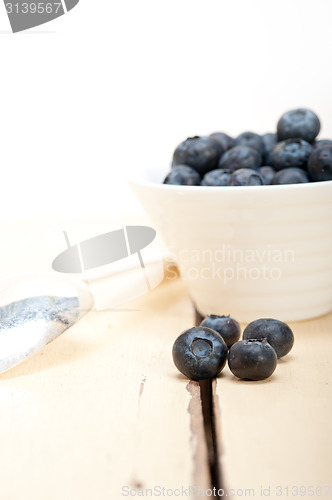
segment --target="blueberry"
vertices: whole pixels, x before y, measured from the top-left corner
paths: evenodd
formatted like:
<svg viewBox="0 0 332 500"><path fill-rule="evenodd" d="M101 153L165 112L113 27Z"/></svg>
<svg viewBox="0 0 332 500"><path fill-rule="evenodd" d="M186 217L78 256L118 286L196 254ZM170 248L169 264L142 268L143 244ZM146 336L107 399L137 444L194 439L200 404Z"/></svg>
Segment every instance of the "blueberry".
<svg viewBox="0 0 332 500"><path fill-rule="evenodd" d="M216 331L221 335L227 346L229 348L236 342L240 339L241 333L241 329L239 323L233 318L229 316L209 315L201 322L200 326L207 327L212 329Z"/></svg>
<svg viewBox="0 0 332 500"><path fill-rule="evenodd" d="M219 142L210 137L202 137L196 136L185 139L185 141L178 145L174 152L172 166L183 164L187 165L193 168L202 176L209 171L217 168L220 156L223 154L224 150Z"/></svg>
<svg viewBox="0 0 332 500"><path fill-rule="evenodd" d="M316 137L320 130L320 121L316 114L311 110L303 108L296 109L286 112L280 119L277 126L278 140L280 141L291 138L300 138L308 142L312 142Z"/></svg>
<svg viewBox="0 0 332 500"><path fill-rule="evenodd" d="M261 176L263 179L265 185L267 185L271 184L276 172L271 166L261 166L257 171Z"/></svg>
<svg viewBox="0 0 332 500"><path fill-rule="evenodd" d="M227 186L231 175L231 172L227 170L223 169L216 169L207 173L203 178L201 184L203 186Z"/></svg>
<svg viewBox="0 0 332 500"><path fill-rule="evenodd" d="M178 165L171 170L164 180L164 184L181 185L187 185L189 186L200 185L201 178L197 171L190 167L186 165Z"/></svg>
<svg viewBox="0 0 332 500"><path fill-rule="evenodd" d="M247 340L250 339L261 339L266 338L268 343L272 346L276 353L278 358L285 356L292 348L294 343L294 336L292 331L286 323L272 318L265 318L256 320L248 324L243 333L243 339Z"/></svg>
<svg viewBox="0 0 332 500"><path fill-rule="evenodd" d="M234 139L228 135L222 132L217 132L210 134L210 137L218 141L222 146L224 150L225 151L233 147L234 147Z"/></svg>
<svg viewBox="0 0 332 500"><path fill-rule="evenodd" d="M291 167L295 167L306 168L309 157L312 151L312 146L307 142L301 139L288 139L277 144L272 154L272 165L276 170L280 170L284 168Z"/></svg>
<svg viewBox="0 0 332 500"><path fill-rule="evenodd" d="M252 147L252 148L257 150L261 154L265 153L264 152L264 147L263 142L261 136L255 133L251 132L245 132L236 137L235 142L235 146L243 145L244 146Z"/></svg>
<svg viewBox="0 0 332 500"><path fill-rule="evenodd" d="M261 136L263 144L263 160L266 166L267 165L271 165L272 159L272 154L274 149L277 144L277 134L273 133L266 133Z"/></svg>
<svg viewBox="0 0 332 500"><path fill-rule="evenodd" d="M256 150L250 147L244 146L235 146L224 153L221 157L219 163L218 168L225 169L233 171L237 169L244 168L257 168L261 165L262 159L260 153Z"/></svg>
<svg viewBox="0 0 332 500"><path fill-rule="evenodd" d="M234 344L229 351L228 364L231 371L237 378L252 380L263 380L271 376L275 370L277 365L277 356L275 351L266 340L254 339L242 340Z"/></svg>
<svg viewBox="0 0 332 500"><path fill-rule="evenodd" d="M314 150L309 159L308 168L309 173L314 181L321 181L332 180L332 146L327 145Z"/></svg>
<svg viewBox="0 0 332 500"><path fill-rule="evenodd" d="M332 147L332 140L326 139L322 140L319 140L314 142L313 144L313 148L314 150L322 146L327 146L331 145Z"/></svg>
<svg viewBox="0 0 332 500"><path fill-rule="evenodd" d="M209 328L200 326L191 328L183 332L175 341L172 352L174 364L180 372L189 378L195 380L209 379L217 376L225 366L228 352L226 344L220 335L215 331Z"/></svg>
<svg viewBox="0 0 332 500"><path fill-rule="evenodd" d="M247 168L243 168L234 171L231 176L228 185L231 186L252 186L263 185L264 183L263 177L256 171L252 169Z"/></svg>
<svg viewBox="0 0 332 500"><path fill-rule="evenodd" d="M310 182L308 175L303 169L295 167L291 167L278 171L274 177L271 184L275 185L282 184L293 184L306 183Z"/></svg>

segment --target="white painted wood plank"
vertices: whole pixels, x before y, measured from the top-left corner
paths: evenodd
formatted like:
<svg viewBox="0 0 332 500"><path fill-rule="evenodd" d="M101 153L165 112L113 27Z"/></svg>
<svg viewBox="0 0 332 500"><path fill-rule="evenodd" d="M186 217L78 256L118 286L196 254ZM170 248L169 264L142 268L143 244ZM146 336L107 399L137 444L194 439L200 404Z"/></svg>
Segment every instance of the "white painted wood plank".
<svg viewBox="0 0 332 500"><path fill-rule="evenodd" d="M270 498L286 497L288 492L289 497L301 496L300 491L309 497L309 486L323 487L321 498L332 499L332 486L329 491L324 487L332 484L331 468L332 458L332 390L331 363L332 341L332 314L315 320L290 324L295 336L295 344L291 353L279 361L277 369L270 379L260 382L241 381L233 376L227 367L217 382L217 391L220 407L220 436L222 443L222 461L226 486L235 490L241 490L237 496L244 496L243 490L254 490L256 496L260 496L260 488L270 488Z"/></svg>
<svg viewBox="0 0 332 500"><path fill-rule="evenodd" d="M206 489L209 485L206 452L198 386L179 374L173 365L171 349L176 336L184 329L193 325L193 308L180 281L165 282L149 294L117 311L92 312L35 356L0 377L1 424L0 429L0 498L14 500L29 498L36 500L92 500L120 499L128 490L123 488L188 488L191 484Z"/></svg>

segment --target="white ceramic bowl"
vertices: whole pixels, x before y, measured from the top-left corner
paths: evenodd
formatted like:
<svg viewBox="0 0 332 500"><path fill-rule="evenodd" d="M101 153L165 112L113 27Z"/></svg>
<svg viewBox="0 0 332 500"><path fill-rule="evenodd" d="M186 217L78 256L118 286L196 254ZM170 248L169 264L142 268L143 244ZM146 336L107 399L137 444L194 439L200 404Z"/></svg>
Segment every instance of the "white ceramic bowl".
<svg viewBox="0 0 332 500"><path fill-rule="evenodd" d="M286 321L302 320L322 315L332 310L332 181L278 186L232 187L174 186L161 184L168 168L147 172L138 179L131 179L130 184L163 240L176 259L181 275L198 310L202 315L213 314L230 314L240 321L246 322L263 317L273 317Z"/></svg>

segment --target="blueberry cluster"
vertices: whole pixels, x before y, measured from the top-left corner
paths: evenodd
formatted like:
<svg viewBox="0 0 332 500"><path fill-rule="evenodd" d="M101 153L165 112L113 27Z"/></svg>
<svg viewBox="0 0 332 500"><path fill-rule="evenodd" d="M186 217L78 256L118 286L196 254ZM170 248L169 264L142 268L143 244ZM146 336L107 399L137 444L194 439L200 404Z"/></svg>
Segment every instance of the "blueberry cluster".
<svg viewBox="0 0 332 500"><path fill-rule="evenodd" d="M209 379L217 376L225 366L228 357L228 365L232 373L238 378L257 381L266 379L272 375L276 368L278 359L289 353L294 343L294 336L292 331L286 323L275 319L267 318L255 320L247 325L240 340L241 332L240 325L234 318L227 316L210 315L205 318L198 327L194 327L184 331L175 341L172 352L174 364L181 373L193 380Z"/></svg>
<svg viewBox="0 0 332 500"><path fill-rule="evenodd" d="M309 109L301 108L286 112L279 120L276 133L267 133L261 136L252 132L244 132L234 139L222 132L216 132L208 136L200 136L190 137L176 147L173 155L172 168L164 180L164 184L198 186L248 186L303 183L332 180L332 140L315 140L320 130L320 121L316 114Z"/></svg>

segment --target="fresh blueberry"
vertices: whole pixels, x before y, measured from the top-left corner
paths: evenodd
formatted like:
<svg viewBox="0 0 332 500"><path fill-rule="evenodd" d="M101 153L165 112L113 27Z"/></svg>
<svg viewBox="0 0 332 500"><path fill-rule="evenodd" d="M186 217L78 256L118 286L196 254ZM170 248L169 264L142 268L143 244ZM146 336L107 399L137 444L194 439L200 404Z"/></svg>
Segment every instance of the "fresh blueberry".
<svg viewBox="0 0 332 500"><path fill-rule="evenodd" d="M277 356L275 351L266 340L254 339L242 340L234 344L229 351L228 364L231 371L236 377L243 379L254 380L254 381L267 379L275 371L277 364Z"/></svg>
<svg viewBox="0 0 332 500"><path fill-rule="evenodd" d="M218 168L224 169L232 171L242 168L257 168L261 165L262 159L260 153L256 150L250 147L244 146L235 146L224 153L221 157L219 163Z"/></svg>
<svg viewBox="0 0 332 500"><path fill-rule="evenodd" d="M262 339L266 338L268 343L272 346L276 353L278 358L285 356L292 349L294 342L294 336L292 331L286 323L272 318L265 318L256 320L248 324L243 333L243 340L254 339Z"/></svg>
<svg viewBox="0 0 332 500"><path fill-rule="evenodd" d="M255 133L251 132L245 132L236 137L235 142L235 146L243 145L244 146L252 147L252 148L257 150L261 154L265 153L264 152L264 147L263 142L261 136Z"/></svg>
<svg viewBox="0 0 332 500"><path fill-rule="evenodd" d="M222 146L224 151L225 151L233 147L234 147L234 139L228 135L222 132L217 132L210 134L210 138L211 137L219 142Z"/></svg>
<svg viewBox="0 0 332 500"><path fill-rule="evenodd" d="M293 184L306 183L310 182L308 175L303 169L295 167L291 167L283 169L277 172L273 179L271 184L275 185L282 184Z"/></svg>
<svg viewBox="0 0 332 500"><path fill-rule="evenodd" d="M332 180L332 145L327 145L318 148L314 150L309 159L308 168L309 173L311 177L314 181L321 181Z"/></svg>
<svg viewBox="0 0 332 500"><path fill-rule="evenodd" d="M322 140L319 140L314 142L313 145L313 150L315 150L323 146L332 146L332 140L326 139Z"/></svg>
<svg viewBox="0 0 332 500"><path fill-rule="evenodd" d="M266 166L267 165L271 165L272 159L272 155L273 151L277 144L277 134L273 133L266 133L261 136L263 144L263 160Z"/></svg>
<svg viewBox="0 0 332 500"><path fill-rule="evenodd" d="M234 171L231 176L228 185L231 186L251 186L264 185L264 181L262 176L256 171L252 169L247 168L243 168Z"/></svg>
<svg viewBox="0 0 332 500"><path fill-rule="evenodd" d="M216 169L207 173L203 178L201 184L203 186L227 186L231 175L231 172L227 170L223 169Z"/></svg>
<svg viewBox="0 0 332 500"><path fill-rule="evenodd" d="M241 329L239 323L233 318L229 316L209 315L201 322L200 326L207 327L212 329L216 331L221 335L227 346L229 348L236 342L240 339L241 333Z"/></svg>
<svg viewBox="0 0 332 500"><path fill-rule="evenodd" d="M264 181L264 184L267 185L271 184L276 172L271 166L262 166L256 171L260 174Z"/></svg>
<svg viewBox="0 0 332 500"><path fill-rule="evenodd" d="M183 332L175 341L172 352L174 364L181 373L193 380L209 379L217 376L225 366L228 352L226 344L221 336L215 331L209 328L200 326L191 328Z"/></svg>
<svg viewBox="0 0 332 500"><path fill-rule="evenodd" d="M308 142L312 142L316 137L320 130L320 121L316 114L311 110L303 108L296 109L286 112L280 119L277 126L278 140L280 141L292 138L300 138Z"/></svg>
<svg viewBox="0 0 332 500"><path fill-rule="evenodd" d="M289 167L295 167L306 168L309 157L312 151L312 146L307 142L301 139L288 139L277 144L273 152L272 157L272 165L276 170L280 170Z"/></svg>
<svg viewBox="0 0 332 500"><path fill-rule="evenodd" d="M177 147L174 152L172 166L176 166L182 164L188 165L197 171L202 176L209 171L217 168L220 157L223 154L224 150L220 143L211 137L197 136L188 138Z"/></svg>
<svg viewBox="0 0 332 500"><path fill-rule="evenodd" d="M171 170L164 180L164 184L181 185L187 185L189 186L200 185L201 178L197 171L190 167L186 165L178 165Z"/></svg>

